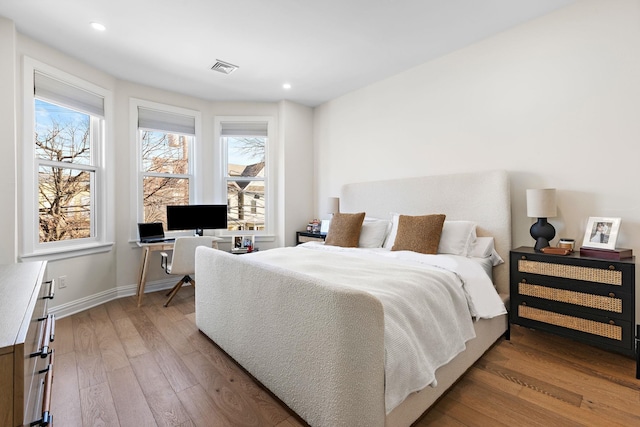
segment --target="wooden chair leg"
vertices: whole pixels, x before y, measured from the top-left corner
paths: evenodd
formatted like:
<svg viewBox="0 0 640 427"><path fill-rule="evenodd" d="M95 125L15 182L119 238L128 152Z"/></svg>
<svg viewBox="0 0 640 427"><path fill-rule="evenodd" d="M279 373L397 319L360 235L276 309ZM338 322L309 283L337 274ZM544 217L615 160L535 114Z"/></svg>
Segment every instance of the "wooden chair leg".
<svg viewBox="0 0 640 427"><path fill-rule="evenodd" d="M174 287L170 292L170 295L167 301L165 302L164 307L167 307L172 300L184 284L189 282L196 283L188 276L184 276Z"/></svg>
<svg viewBox="0 0 640 427"><path fill-rule="evenodd" d="M183 280L182 278L181 280L176 283L165 295L166 296L168 296L174 292L175 292L176 289L180 287Z"/></svg>
<svg viewBox="0 0 640 427"><path fill-rule="evenodd" d="M174 288L170 294L170 295L167 301L165 302L164 307L167 307L172 300L175 296L183 284L185 282L181 279L180 281Z"/></svg>

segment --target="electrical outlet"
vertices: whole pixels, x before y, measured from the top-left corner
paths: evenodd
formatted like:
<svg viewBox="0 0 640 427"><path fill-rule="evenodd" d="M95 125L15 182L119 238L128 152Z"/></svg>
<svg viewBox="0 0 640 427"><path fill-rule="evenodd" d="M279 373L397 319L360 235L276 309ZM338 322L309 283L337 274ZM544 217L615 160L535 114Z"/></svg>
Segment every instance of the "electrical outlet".
<svg viewBox="0 0 640 427"><path fill-rule="evenodd" d="M65 275L58 277L58 288L63 289L61 288L66 288L67 284L66 279L67 281L67 276Z"/></svg>

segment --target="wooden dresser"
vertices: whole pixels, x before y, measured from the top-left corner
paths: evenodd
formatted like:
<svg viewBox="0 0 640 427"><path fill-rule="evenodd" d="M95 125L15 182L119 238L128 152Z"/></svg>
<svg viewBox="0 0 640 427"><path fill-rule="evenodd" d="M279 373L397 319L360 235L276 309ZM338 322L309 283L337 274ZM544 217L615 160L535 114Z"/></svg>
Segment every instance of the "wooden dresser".
<svg viewBox="0 0 640 427"><path fill-rule="evenodd" d="M14 427L26 425L51 425L51 416L49 412L51 387L53 378L53 352L50 345L54 338L55 328L53 315L48 315L48 301L53 298L54 288L53 282L44 282L46 266L46 261L21 263L10 265L0 265L0 427Z"/></svg>
<svg viewBox="0 0 640 427"><path fill-rule="evenodd" d="M582 257L577 252L566 256L537 253L532 248L522 247L511 251L510 268L511 303L510 318L513 323L550 332L631 356L636 356L635 339L635 259L613 260ZM640 359L636 360L640 368Z"/></svg>

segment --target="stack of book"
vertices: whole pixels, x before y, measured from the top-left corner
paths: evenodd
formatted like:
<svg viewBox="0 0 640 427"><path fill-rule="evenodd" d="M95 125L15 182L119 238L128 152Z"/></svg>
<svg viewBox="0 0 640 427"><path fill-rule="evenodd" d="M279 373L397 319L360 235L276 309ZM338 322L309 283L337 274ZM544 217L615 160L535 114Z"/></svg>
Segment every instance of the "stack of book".
<svg viewBox="0 0 640 427"><path fill-rule="evenodd" d="M580 247L580 257L589 257L605 259L620 260L634 257L633 256L632 249L628 248L616 248L611 250L607 249L594 248L586 247Z"/></svg>

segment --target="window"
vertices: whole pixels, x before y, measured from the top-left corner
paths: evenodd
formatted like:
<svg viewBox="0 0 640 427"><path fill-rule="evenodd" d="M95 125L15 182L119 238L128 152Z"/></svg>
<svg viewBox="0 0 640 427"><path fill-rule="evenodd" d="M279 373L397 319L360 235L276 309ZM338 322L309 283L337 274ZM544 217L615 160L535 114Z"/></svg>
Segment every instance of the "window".
<svg viewBox="0 0 640 427"><path fill-rule="evenodd" d="M139 203L140 209L138 216L143 222L162 222L166 226L166 205L186 205L194 201L194 177L193 154L195 141L197 112L137 100L134 104L137 114L137 132L140 179Z"/></svg>
<svg viewBox="0 0 640 427"><path fill-rule="evenodd" d="M224 154L224 182L226 186L228 213L228 231L243 230L266 231L268 205L267 176L268 164L267 160L268 146L268 121L229 121L221 120L219 125L222 150Z"/></svg>
<svg viewBox="0 0 640 427"><path fill-rule="evenodd" d="M65 252L70 256L76 251L109 246L107 232L110 228L106 222L105 100L109 95L108 91L44 65L25 58L25 135L29 135L24 150L25 172L23 182L24 191L22 257L29 257L46 253Z"/></svg>

